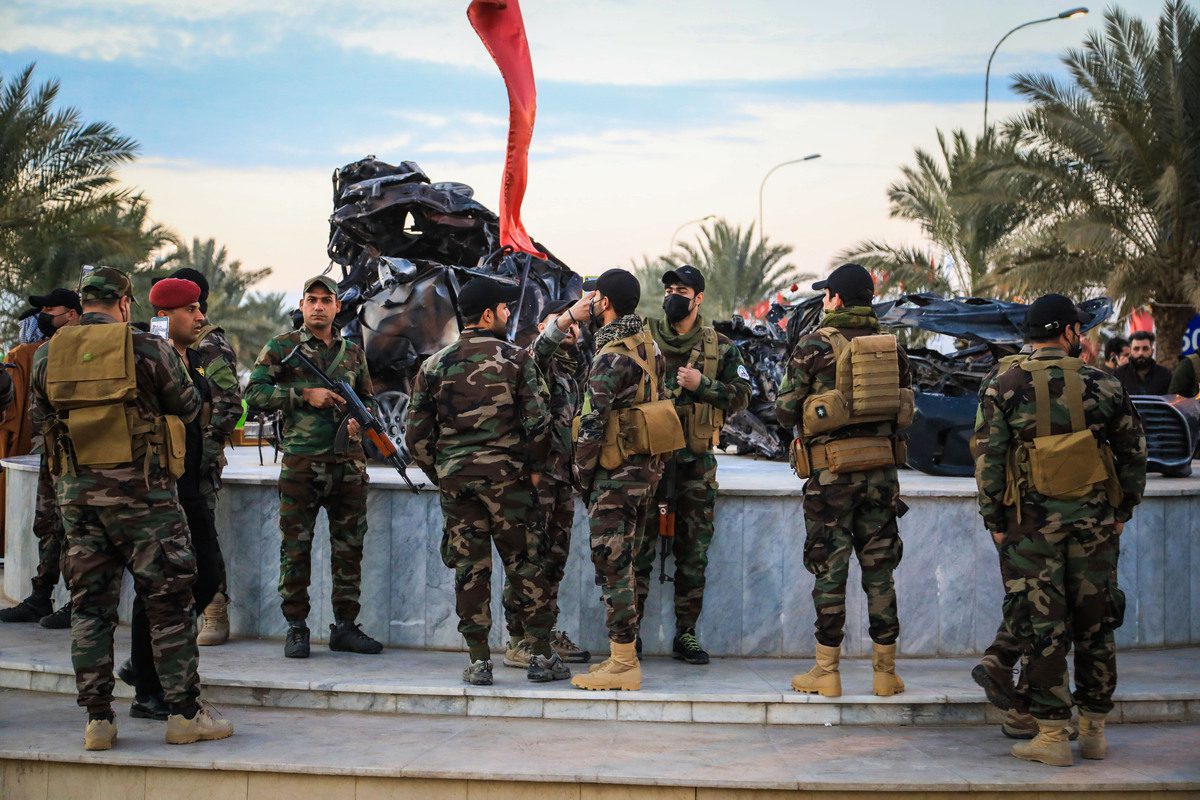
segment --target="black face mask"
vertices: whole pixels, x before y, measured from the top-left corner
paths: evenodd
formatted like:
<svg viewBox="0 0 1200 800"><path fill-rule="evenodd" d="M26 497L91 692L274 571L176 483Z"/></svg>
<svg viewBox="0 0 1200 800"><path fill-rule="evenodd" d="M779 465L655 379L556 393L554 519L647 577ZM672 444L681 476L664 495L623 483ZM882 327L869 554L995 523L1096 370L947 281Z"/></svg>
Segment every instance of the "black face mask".
<svg viewBox="0 0 1200 800"><path fill-rule="evenodd" d="M54 315L44 312L37 313L37 326L42 335L46 338L51 338L57 329L54 323L58 315Z"/></svg>
<svg viewBox="0 0 1200 800"><path fill-rule="evenodd" d="M692 310L692 300L682 295L676 294L666 296L663 302L663 307L668 323L675 324L686 318Z"/></svg>
<svg viewBox="0 0 1200 800"><path fill-rule="evenodd" d="M1077 336L1074 342L1068 347L1068 356L1072 358L1079 358L1083 352L1082 337Z"/></svg>

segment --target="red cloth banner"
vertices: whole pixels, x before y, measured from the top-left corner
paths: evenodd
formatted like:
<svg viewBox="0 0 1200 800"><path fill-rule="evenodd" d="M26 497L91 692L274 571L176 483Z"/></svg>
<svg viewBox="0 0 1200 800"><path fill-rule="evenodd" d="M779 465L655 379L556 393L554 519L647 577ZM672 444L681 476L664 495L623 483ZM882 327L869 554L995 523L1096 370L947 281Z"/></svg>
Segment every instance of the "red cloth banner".
<svg viewBox="0 0 1200 800"><path fill-rule="evenodd" d="M500 233L501 245L542 257L526 232L520 217L520 211L527 184L528 158L536 111L536 90L530 53L518 0L472 0L467 11L468 18L499 68L507 89L510 108L506 158L499 204Z"/></svg>

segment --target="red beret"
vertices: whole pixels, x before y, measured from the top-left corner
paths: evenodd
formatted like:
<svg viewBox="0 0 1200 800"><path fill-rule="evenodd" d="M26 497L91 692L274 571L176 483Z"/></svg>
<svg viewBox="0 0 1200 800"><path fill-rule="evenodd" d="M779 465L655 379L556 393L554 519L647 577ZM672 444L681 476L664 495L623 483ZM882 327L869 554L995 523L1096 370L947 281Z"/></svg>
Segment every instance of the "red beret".
<svg viewBox="0 0 1200 800"><path fill-rule="evenodd" d="M189 280L174 278L165 278L152 285L149 295L150 304L156 308L169 310L190 305L199 301L201 291L199 285Z"/></svg>

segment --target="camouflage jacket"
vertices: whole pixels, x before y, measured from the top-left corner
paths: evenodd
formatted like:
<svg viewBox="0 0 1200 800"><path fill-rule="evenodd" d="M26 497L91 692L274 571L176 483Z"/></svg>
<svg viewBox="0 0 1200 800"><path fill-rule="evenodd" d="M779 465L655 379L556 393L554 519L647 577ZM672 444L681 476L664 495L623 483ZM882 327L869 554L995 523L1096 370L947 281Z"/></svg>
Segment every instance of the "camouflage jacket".
<svg viewBox="0 0 1200 800"><path fill-rule="evenodd" d="M1014 363L989 375L982 385L974 441L979 507L987 529L996 533L1008 529L1008 511L1005 506L1009 449L1032 441L1037 435L1033 381L1030 373ZM1147 446L1140 421L1120 381L1102 370L1084 366L1080 372L1083 381L1085 422L1098 440L1110 444L1125 500L1114 510L1117 521L1128 520L1143 494L1146 477ZM1022 514L1033 512L1050 524L1099 524L1112 512L1102 485L1080 500L1050 499L1026 487L1021 487ZM1051 428L1053 435L1071 432L1069 410L1060 400L1064 387L1061 368L1050 368ZM1062 359L1066 354L1059 348L1043 348L1027 357L1034 359ZM1017 453L1018 467L1025 462L1023 446Z"/></svg>
<svg viewBox="0 0 1200 800"><path fill-rule="evenodd" d="M678 338L667 332L666 322L653 321L649 324L665 360L664 385L668 396L674 397L677 406L699 403L708 404L730 415L747 408L752 391L750 377L737 346L723 334L717 334L718 363L715 377L702 376L699 388L693 391L681 388L678 383L677 374L679 367L690 366L703 371L703 339L697 336L695 346L682 350L673 343ZM676 452L676 457L699 458L686 447ZM695 330L704 328L704 321L698 317Z"/></svg>
<svg viewBox="0 0 1200 800"><path fill-rule="evenodd" d="M799 436L804 405L807 397L836 389L836 361L833 346L825 335L814 331L799 340L788 362L784 379L776 401L776 417L781 426L798 429L794 433ZM843 310L829 315L823 327L835 327L849 340L858 336L879 334L880 330L874 313L859 313ZM852 425L807 439L809 445L856 437L891 436L895 434L895 425L889 421ZM911 388L911 378L907 354L901 346L898 350L900 366L900 388Z"/></svg>
<svg viewBox="0 0 1200 800"><path fill-rule="evenodd" d="M237 375L237 359L236 354L220 327L206 323L199 339L189 347L199 355L198 371L207 380L212 396L212 410L203 438L203 458L200 469L203 474L212 475L218 480L225 463L224 450L243 412L242 394Z"/></svg>
<svg viewBox="0 0 1200 800"><path fill-rule="evenodd" d="M452 475L503 480L531 471L543 471L536 454L544 451L549 420L547 403L543 397L538 370L529 352L483 330L465 329L458 340L425 360L419 371L408 407L406 443L416 463L434 483Z"/></svg>
<svg viewBox="0 0 1200 800"><path fill-rule="evenodd" d="M365 461L361 441L350 441L346 453L334 454L334 439L343 415L333 408L318 409L303 401L303 389L322 386L302 364L294 361L284 365L283 360L296 346L334 381L346 380L372 412L376 409L365 353L360 346L345 339L335 330L329 346L304 327L275 337L265 344L252 370L244 397L251 408L283 412L283 440L281 449L288 454L304 456L324 461L345 460Z"/></svg>
<svg viewBox="0 0 1200 800"><path fill-rule="evenodd" d="M177 501L176 482L156 458L127 465L103 469L79 466L55 479L57 501L62 505L119 506L127 504L131 499L147 503L171 503ZM165 415L177 415L187 422L195 418L201 407L201 396L191 381L184 363L170 343L155 335L134 330L133 339L137 388L136 409L143 421L155 422ZM40 347L35 354L31 378L31 415L35 426L44 431L59 417L47 397L47 368L49 347ZM80 325L119 324L113 317L101 313L89 312L80 317Z"/></svg>
<svg viewBox="0 0 1200 800"><path fill-rule="evenodd" d="M618 319L601 329L596 336L597 354L593 360L586 385L580 416L580 428L575 447L575 471L578 484L587 495L599 466L600 452L608 419L612 414L651 399L643 369L628 356L614 352L601 353L600 348L606 343L619 340L638 333L643 329L643 320L635 315L628 315ZM654 356L658 379L657 393L660 398L665 398L663 378L666 360L656 346L653 354L645 352L645 346L639 346L639 356L647 361ZM652 458L648 456L633 456L634 461L648 463Z"/></svg>
<svg viewBox="0 0 1200 800"><path fill-rule="evenodd" d="M548 388L548 404L550 423L544 472L562 482L571 482L573 450L572 431L574 419L579 409L581 386L586 366L578 361L576 348L565 349L561 343L567 334L552 323L530 346L529 350Z"/></svg>

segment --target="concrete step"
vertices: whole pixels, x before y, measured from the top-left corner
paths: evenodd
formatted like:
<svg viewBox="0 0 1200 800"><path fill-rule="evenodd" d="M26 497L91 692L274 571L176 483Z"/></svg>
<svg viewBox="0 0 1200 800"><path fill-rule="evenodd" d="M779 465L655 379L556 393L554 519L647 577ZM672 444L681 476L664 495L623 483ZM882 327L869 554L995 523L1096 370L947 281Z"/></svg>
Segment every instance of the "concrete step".
<svg viewBox="0 0 1200 800"><path fill-rule="evenodd" d="M708 666L692 666L659 656L644 660L643 690L636 692L583 692L564 682L532 685L521 670L503 667L499 654L494 655L496 685L489 687L465 686L460 680L465 654L389 648L374 657L334 652L316 645L309 660L284 659L281 642L270 640L235 640L219 647L201 648L201 672L208 699L217 704L286 709L338 710L448 716L789 725L954 725L998 722L1001 714L986 701L969 676L975 659L899 659L897 668L908 686L906 693L885 699L871 695L871 666L868 660L852 659L842 662L844 697L830 699L791 692L790 677L808 664L776 659L716 659ZM1113 722L1200 721L1200 648L1131 651L1119 655L1119 680ZM47 631L35 625L5 625L0 632L0 687L75 695L75 683L70 661L68 631ZM120 664L128 650L128 629L119 628L115 660ZM118 696L131 697L131 690L118 682ZM578 672L588 665L570 665Z"/></svg>
<svg viewBox="0 0 1200 800"><path fill-rule="evenodd" d="M82 751L83 713L62 695L0 690L0 796L8 800L190 798L366 800L370 798L497 798L711 800L718 798L774 800L799 793L815 798L876 797L1002 797L1009 800L1038 797L1143 798L1171 791L1176 799L1200 793L1200 725L1175 723L1111 726L1106 761L1082 761L1065 770L1021 761L1009 756L1010 743L992 726L890 728L669 724L598 721L498 719L251 708L222 709L238 729L232 739L171 748L163 743L163 723L118 716L119 738L110 752Z"/></svg>

